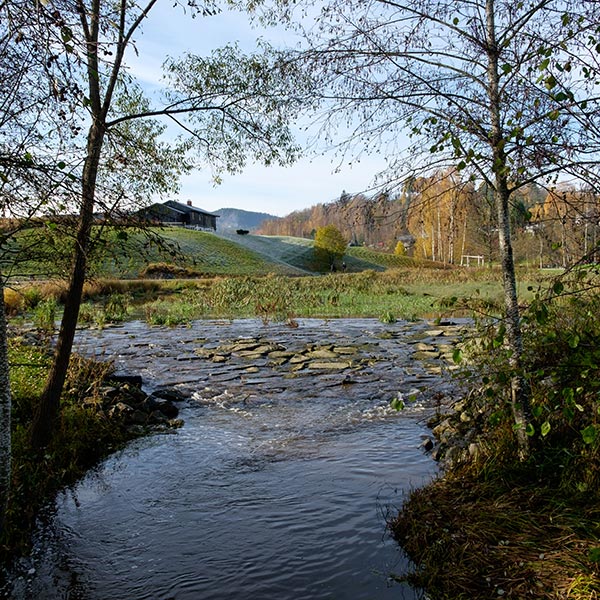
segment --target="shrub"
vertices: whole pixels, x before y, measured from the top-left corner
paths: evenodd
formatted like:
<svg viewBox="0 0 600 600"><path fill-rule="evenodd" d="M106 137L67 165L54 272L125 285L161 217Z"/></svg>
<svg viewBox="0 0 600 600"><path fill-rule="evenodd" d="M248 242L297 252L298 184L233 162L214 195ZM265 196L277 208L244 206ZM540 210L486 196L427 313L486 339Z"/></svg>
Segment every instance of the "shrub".
<svg viewBox="0 0 600 600"><path fill-rule="evenodd" d="M196 278L202 276L202 273L194 270L169 263L150 263L140 272L139 277L144 278L170 279L177 278Z"/></svg>
<svg viewBox="0 0 600 600"><path fill-rule="evenodd" d="M522 373L530 391L531 414L527 426L531 447L531 461L537 465L541 473L569 493L582 493L600 495L600 323L596 316L600 311L600 299L596 294L578 293L572 287L567 295L560 283L560 295L552 296L539 294L523 315L523 331L524 347ZM487 446L494 449L493 461L509 465L516 460L510 433L512 423L509 405L509 383L514 374L504 342L506 333L502 323L481 327L477 341L470 346L470 371L476 373L481 385L470 396L473 411L486 417L482 422L484 436L488 438Z"/></svg>
<svg viewBox="0 0 600 600"><path fill-rule="evenodd" d="M5 310L6 314L11 315L15 315L21 312L25 304L25 300L23 294L16 290L11 288L4 288L4 302Z"/></svg>
<svg viewBox="0 0 600 600"><path fill-rule="evenodd" d="M103 307L106 320L110 322L119 322L123 321L127 318L131 297L129 294L113 293L106 300Z"/></svg>
<svg viewBox="0 0 600 600"><path fill-rule="evenodd" d="M34 309L33 320L35 326L44 331L50 333L54 332L56 319L57 301L51 297L40 302Z"/></svg>
<svg viewBox="0 0 600 600"><path fill-rule="evenodd" d="M399 240L396 245L394 250L394 254L397 256L406 256L406 249L402 241Z"/></svg>
<svg viewBox="0 0 600 600"><path fill-rule="evenodd" d="M185 324L189 324L193 319L197 317L197 310L192 303L179 301L174 302L162 300L158 300L144 306L145 319L148 324L153 325L158 325L173 326Z"/></svg>

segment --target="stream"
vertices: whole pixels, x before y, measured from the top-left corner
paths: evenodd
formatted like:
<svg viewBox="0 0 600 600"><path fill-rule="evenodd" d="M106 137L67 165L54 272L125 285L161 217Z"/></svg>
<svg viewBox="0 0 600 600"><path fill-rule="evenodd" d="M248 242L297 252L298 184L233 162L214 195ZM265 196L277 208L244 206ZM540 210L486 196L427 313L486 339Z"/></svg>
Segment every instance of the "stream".
<svg viewBox="0 0 600 600"><path fill-rule="evenodd" d="M156 328L137 321L99 331L79 330L75 345L80 353L114 361L118 373L142 375L146 392L166 387L178 389L188 399L179 405L183 428L138 439L108 459L71 489L62 492L39 527L32 557L22 561L9 586L8 597L16 599L125 600L346 600L417 599L423 595L393 577L407 570L407 558L386 531L386 516L396 513L407 492L429 480L436 472L436 464L419 448L428 431L426 424L441 396L450 394L453 386L447 373L448 357L464 323L401 322L386 324L370 319L298 320L297 327L251 320L195 322L191 327ZM393 398L403 398L407 408L397 412L388 405ZM239 350L251 340L260 350Z"/></svg>

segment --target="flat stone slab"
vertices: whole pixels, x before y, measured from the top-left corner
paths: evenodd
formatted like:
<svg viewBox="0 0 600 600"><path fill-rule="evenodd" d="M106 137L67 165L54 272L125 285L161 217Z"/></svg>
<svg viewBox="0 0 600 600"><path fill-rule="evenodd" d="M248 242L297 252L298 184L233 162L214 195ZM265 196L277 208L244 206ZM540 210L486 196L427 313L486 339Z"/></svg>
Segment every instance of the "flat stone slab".
<svg viewBox="0 0 600 600"><path fill-rule="evenodd" d="M289 360L290 364L304 363L309 361L310 360L307 356L300 354L296 354Z"/></svg>
<svg viewBox="0 0 600 600"><path fill-rule="evenodd" d="M310 362L308 365L309 368L315 370L341 370L346 369L351 367L351 364L348 362Z"/></svg>
<svg viewBox="0 0 600 600"><path fill-rule="evenodd" d="M334 352L341 355L351 355L355 354L359 351L356 347L350 346L334 346L333 351Z"/></svg>
<svg viewBox="0 0 600 600"><path fill-rule="evenodd" d="M309 352L305 355L311 359L334 359L338 358L338 354L330 350L322 349L318 349Z"/></svg>
<svg viewBox="0 0 600 600"><path fill-rule="evenodd" d="M265 354L261 352L253 351L244 351L242 352L236 353L235 355L241 358L251 360L257 360L261 359L265 357Z"/></svg>
<svg viewBox="0 0 600 600"><path fill-rule="evenodd" d="M250 341L246 341L234 343L222 346L222 348L227 350L232 353L236 353L244 351L249 351L254 350L260 346L261 342L257 340Z"/></svg>
<svg viewBox="0 0 600 600"><path fill-rule="evenodd" d="M445 335L446 331L443 329L433 329L431 330L425 331L424 334L425 336L434 337L439 337Z"/></svg>
<svg viewBox="0 0 600 600"><path fill-rule="evenodd" d="M412 358L416 360L421 360L428 361L426 360L436 359L440 357L440 353L436 350L432 351L418 351L413 354Z"/></svg>
<svg viewBox="0 0 600 600"><path fill-rule="evenodd" d="M437 351L436 347L434 345L422 342L418 342L414 344L415 348L417 351L428 352Z"/></svg>
<svg viewBox="0 0 600 600"><path fill-rule="evenodd" d="M273 359L288 359L294 356L294 352L282 350L276 350L268 353L268 358Z"/></svg>

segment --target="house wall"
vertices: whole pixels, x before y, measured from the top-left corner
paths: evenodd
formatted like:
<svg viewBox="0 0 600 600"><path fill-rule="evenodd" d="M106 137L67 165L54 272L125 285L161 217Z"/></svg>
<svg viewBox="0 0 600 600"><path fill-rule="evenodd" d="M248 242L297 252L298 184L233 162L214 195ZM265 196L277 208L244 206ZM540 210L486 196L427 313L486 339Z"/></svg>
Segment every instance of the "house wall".
<svg viewBox="0 0 600 600"><path fill-rule="evenodd" d="M148 208L138 212L139 217L158 222L174 224L179 224L206 229L211 229L216 230L216 216L206 214L193 210L186 210L184 207L181 211L167 203L161 204L155 204Z"/></svg>

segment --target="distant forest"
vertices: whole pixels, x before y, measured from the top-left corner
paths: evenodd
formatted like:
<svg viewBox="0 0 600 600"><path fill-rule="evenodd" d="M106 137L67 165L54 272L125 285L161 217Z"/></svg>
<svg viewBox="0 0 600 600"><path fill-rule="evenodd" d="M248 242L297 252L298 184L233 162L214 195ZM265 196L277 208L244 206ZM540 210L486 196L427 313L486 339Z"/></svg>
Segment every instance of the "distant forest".
<svg viewBox="0 0 600 600"><path fill-rule="evenodd" d="M484 186L476 187L471 181L463 181L456 171L444 171L409 181L399 193L380 192L370 197L363 194L351 195L343 192L338 200L291 213L284 218L262 222L259 233L266 235L284 235L312 238L319 227L332 224L339 229L350 244L367 246L384 251L404 253L412 256L458 265L469 256L481 256L487 264L498 259L496 209L493 192ZM600 199L596 194L567 184L560 185L550 192L538 185L529 184L515 194L511 210L513 228L515 257L518 262L543 267L568 267L580 261L594 261L599 232Z"/></svg>

